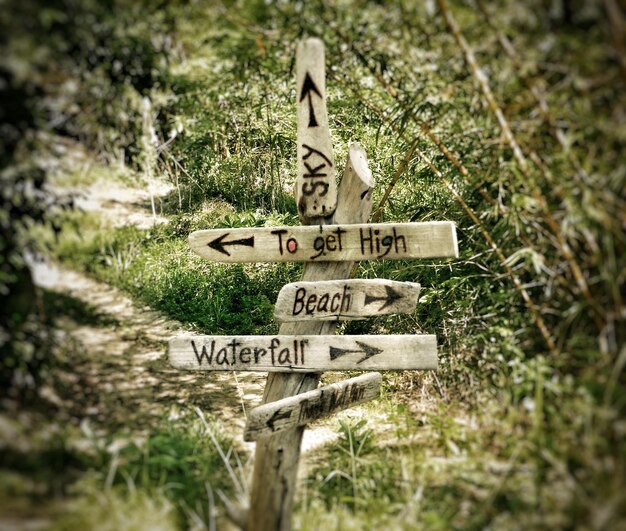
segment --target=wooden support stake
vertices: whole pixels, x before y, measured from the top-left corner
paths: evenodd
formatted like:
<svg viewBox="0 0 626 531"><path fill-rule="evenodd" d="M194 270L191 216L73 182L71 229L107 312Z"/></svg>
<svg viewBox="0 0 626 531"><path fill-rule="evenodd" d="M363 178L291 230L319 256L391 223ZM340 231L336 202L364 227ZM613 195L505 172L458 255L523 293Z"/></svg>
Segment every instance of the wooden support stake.
<svg viewBox="0 0 626 531"><path fill-rule="evenodd" d="M304 428L299 427L282 431L258 441L256 447L250 506L246 526L246 531L287 531L291 530L296 480L302 436ZM348 160L338 192L337 208L333 217L327 222L345 224L366 222L372 210L371 198L373 179L368 167L364 150L359 145L352 145L349 151ZM310 373L269 373L263 401L267 403L317 388L320 374ZM342 279L349 277L353 262L314 262L305 264L301 281L310 281ZM282 323L279 334L286 335L334 334L336 321L309 321ZM309 224L319 223L319 219L308 218Z"/></svg>

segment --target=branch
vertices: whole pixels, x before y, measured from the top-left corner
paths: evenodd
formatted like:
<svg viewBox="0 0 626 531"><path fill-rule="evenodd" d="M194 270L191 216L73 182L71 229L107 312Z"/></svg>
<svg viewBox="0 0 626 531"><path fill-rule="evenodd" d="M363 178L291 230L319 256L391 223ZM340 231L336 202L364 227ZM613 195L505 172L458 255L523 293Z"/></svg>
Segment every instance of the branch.
<svg viewBox="0 0 626 531"><path fill-rule="evenodd" d="M448 8L446 0L437 0L440 10L444 17L450 30L464 54L466 62L472 74L477 81L490 108L496 117L504 137L512 151L520 170L531 186L531 194L533 198L541 208L549 228L556 240L558 248L567 262L571 272L583 296L593 311L593 319L600 333L606 324L601 310L596 303L590 291L586 280L579 265L576 261L568 242L563 236L561 228L554 218L546 201L530 173L527 160L514 136L507 120L497 103L489 85L487 76L477 63L473 51L464 37L457 22Z"/></svg>

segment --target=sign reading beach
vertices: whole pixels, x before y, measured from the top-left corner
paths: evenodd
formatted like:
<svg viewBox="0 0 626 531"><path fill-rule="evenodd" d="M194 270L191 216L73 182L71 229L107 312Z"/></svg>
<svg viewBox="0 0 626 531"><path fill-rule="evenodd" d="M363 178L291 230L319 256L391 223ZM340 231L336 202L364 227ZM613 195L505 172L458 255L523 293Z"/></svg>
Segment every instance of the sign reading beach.
<svg viewBox="0 0 626 531"><path fill-rule="evenodd" d="M420 285L412 282L398 282L382 279L351 279L327 281L290 283L284 286L279 293L275 308L275 318L280 322L315 320L339 320L362 319L371 316L387 315L393 313L412 313L415 309L420 291Z"/></svg>

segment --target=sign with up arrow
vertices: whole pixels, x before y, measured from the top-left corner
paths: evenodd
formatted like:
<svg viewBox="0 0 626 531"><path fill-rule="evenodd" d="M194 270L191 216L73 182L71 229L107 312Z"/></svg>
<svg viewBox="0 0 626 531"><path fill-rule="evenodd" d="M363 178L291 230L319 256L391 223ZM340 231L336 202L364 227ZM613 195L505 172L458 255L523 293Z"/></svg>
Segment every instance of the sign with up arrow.
<svg viewBox="0 0 626 531"><path fill-rule="evenodd" d="M381 279L350 279L342 280L311 282L298 282L285 285L280 291L275 307L275 318L280 322L315 320L342 320L363 319L370 316L379 316L394 313L410 313L414 311L420 291L420 285L412 282L397 282Z"/></svg>
<svg viewBox="0 0 626 531"><path fill-rule="evenodd" d="M328 217L335 211L337 200L336 174L326 104L325 61L324 43L314 38L299 42L296 52L297 120L297 155L298 169L296 185L296 201L299 214L302 220Z"/></svg>
<svg viewBox="0 0 626 531"><path fill-rule="evenodd" d="M436 337L432 335L373 335L351 336L310 335L294 336L277 335L273 336L201 336L179 337L169 341L169 361L174 367L182 369L217 371L234 371L310 372L357 370L382 370L437 369Z"/></svg>

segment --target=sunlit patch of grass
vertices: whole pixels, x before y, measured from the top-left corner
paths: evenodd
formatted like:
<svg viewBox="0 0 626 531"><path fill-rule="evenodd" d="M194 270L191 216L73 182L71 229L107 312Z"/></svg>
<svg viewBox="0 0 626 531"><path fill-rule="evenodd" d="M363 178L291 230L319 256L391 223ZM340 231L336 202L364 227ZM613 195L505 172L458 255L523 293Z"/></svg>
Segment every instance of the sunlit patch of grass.
<svg viewBox="0 0 626 531"><path fill-rule="evenodd" d="M241 498L247 490L243 466L233 440L223 433L220 425L198 413L184 411L172 415L143 435L126 429L110 433L93 431L88 423L83 422L79 431L70 427L64 430L55 423L39 427L41 432L49 432L50 437L43 437L41 433L20 433L16 438L17 446L0 449L0 464L3 470L0 486L0 499L23 514L28 514L28 508L37 500L43 509L48 508L47 516L55 521L55 529L179 529L181 524L199 527L208 526L217 516L220 496Z"/></svg>
<svg viewBox="0 0 626 531"><path fill-rule="evenodd" d="M49 180L50 184L57 187L74 187L78 188L92 185L98 182L105 183L109 183L113 182L123 185L136 185L141 182L141 176L129 168L117 167L102 164L91 158L87 158L80 164L74 164L74 167L69 167L64 171L57 171L52 174Z"/></svg>
<svg viewBox="0 0 626 531"><path fill-rule="evenodd" d="M55 531L68 531L78 529L87 529L101 531L115 531L119 530L140 531L167 531L180 529L180 518L173 503L162 494L149 494L143 490L131 489L105 489L93 484L88 485L85 481L81 486L81 496L67 505L65 514L58 519L50 528Z"/></svg>
<svg viewBox="0 0 626 531"><path fill-rule="evenodd" d="M543 412L538 414L535 390L522 401L513 394L502 393L499 397L479 396L472 408L453 401L418 410L413 399L386 401L371 405L370 421L340 422L338 442L318 452L302 490L296 521L304 529L317 529L320 521L332 528L387 527L402 529L496 528L530 528L547 525L565 528L583 525L594 527L598 521L615 529L626 522L623 506L626 496L619 487L624 477L626 459L609 457L611 442L601 439L607 428L600 419L593 420L595 407L578 392L564 384L557 391L553 385L545 391ZM592 417L577 423L576 418L586 414ZM624 457L624 441L616 452ZM620 429L617 421L609 430Z"/></svg>

